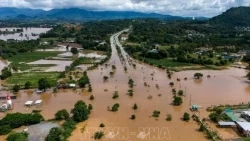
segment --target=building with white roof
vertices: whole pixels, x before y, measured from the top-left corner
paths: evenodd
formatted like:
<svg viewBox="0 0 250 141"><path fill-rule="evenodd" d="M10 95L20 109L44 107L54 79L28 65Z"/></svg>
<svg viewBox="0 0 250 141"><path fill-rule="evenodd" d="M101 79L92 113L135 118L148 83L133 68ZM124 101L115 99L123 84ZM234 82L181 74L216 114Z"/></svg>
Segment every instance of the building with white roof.
<svg viewBox="0 0 250 141"><path fill-rule="evenodd" d="M236 123L239 130L240 131L246 136L249 136L250 134L250 123L248 122L241 122L237 121Z"/></svg>

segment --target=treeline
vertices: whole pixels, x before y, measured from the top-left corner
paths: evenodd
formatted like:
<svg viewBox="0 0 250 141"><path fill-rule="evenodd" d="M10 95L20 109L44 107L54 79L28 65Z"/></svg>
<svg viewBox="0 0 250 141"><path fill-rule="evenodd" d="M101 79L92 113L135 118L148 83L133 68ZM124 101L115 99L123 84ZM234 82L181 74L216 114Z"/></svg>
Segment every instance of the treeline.
<svg viewBox="0 0 250 141"><path fill-rule="evenodd" d="M25 52L31 52L35 50L39 44L39 41L37 40L31 40L27 41L16 41L10 42L0 41L0 56L5 59L9 57L11 57L18 54L18 53Z"/></svg>
<svg viewBox="0 0 250 141"><path fill-rule="evenodd" d="M203 47L207 46L211 47L222 46L234 46L244 48L249 47L249 42L250 36L249 32L237 30L236 28L229 26L222 26L219 24L215 24L211 25L206 21L177 21L167 22L160 20L148 19L146 20L138 20L133 23L133 32L129 36L129 41L133 42L151 44L170 45L177 44L181 45L184 43L191 43L195 44L195 46L199 47Z"/></svg>
<svg viewBox="0 0 250 141"><path fill-rule="evenodd" d="M72 132L76 128L76 124L80 122L82 122L88 119L90 113L93 108L91 104L87 105L81 100L75 104L73 109L71 110L72 116L73 117L68 116L71 115L65 109L58 111L55 115L55 119L58 120L66 120L62 125L62 127L61 128L57 127L52 128L49 133L45 139L45 141L67 141L68 137L70 137Z"/></svg>
<svg viewBox="0 0 250 141"><path fill-rule="evenodd" d="M99 47L98 48L98 44L105 41L105 42L109 44L110 40L109 39L111 34L112 34L119 31L125 29L123 28L128 28L130 24L130 20L109 20L105 21L100 21L88 22L84 24L79 34L76 35L76 42L81 43L84 48L89 49L95 49L105 51L107 51L107 46Z"/></svg>
<svg viewBox="0 0 250 141"><path fill-rule="evenodd" d="M4 118L0 120L0 135L4 135L9 133L13 130L12 129L21 127L22 126L26 126L40 123L43 119L43 118L40 114L36 113L29 114L15 113L8 113Z"/></svg>

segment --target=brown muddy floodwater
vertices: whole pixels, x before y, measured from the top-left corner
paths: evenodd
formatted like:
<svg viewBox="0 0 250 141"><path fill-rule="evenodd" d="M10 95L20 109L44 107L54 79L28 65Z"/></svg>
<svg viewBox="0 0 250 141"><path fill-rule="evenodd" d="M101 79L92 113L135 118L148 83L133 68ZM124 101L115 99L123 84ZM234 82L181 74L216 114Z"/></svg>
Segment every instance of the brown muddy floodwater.
<svg viewBox="0 0 250 141"><path fill-rule="evenodd" d="M187 71L175 73L170 81L167 76L166 71L145 64L141 64L136 61L132 62L136 64L136 69L129 65L129 58L125 57L125 62L121 63L114 45L116 41L113 39L117 34L111 37L112 50L113 50L110 61L108 62L109 66L104 65L95 70L88 72L93 90L92 94L96 97L93 101L89 100L90 93L80 90L75 91L69 90L61 91L55 94L49 91L45 94L38 95L34 93L23 92L19 92L17 100L14 100L14 108L12 112L30 112L34 109L39 109L44 110L40 113L47 119L53 118L56 111L63 109L71 110L77 100L84 100L87 104L91 103L94 108L88 120L77 125L77 128L69 139L71 141L95 140L92 137L95 131L98 131L100 123L105 123L103 130L105 134L104 140L113 140L118 141L122 140L129 141L139 141L143 140L158 141L162 140L181 141L203 141L207 140L204 134L198 131L199 125L192 120L185 122L181 120L185 111L191 113L190 109L190 104L196 104L202 107L199 114L203 118L207 118L208 114L205 109L209 106L220 104L237 104L243 102L248 102L250 98L250 85L244 81L243 77L248 72L242 69L231 68L227 70L217 71L208 70L202 71ZM175 107L171 105L173 99L172 88L186 90L183 99L184 103L180 106ZM231 130L225 129L220 129L219 132L224 138L237 138L237 134ZM28 108L23 106L27 100L37 100L42 99L42 106ZM128 82L129 78L133 79L135 83L134 89L134 96L130 97L126 94L129 89ZM112 70L111 65L116 64L115 76L111 76L107 82L103 82L103 76L108 76ZM120 109L116 112L111 112L107 110L107 106L111 106L116 103L120 103ZM193 76L195 72L200 72L204 74L203 80L194 80ZM150 117L155 109L161 112L159 118ZM113 91L118 91L119 95L118 99L112 99ZM172 121L165 121L167 113L172 115ZM131 108L135 103L139 106L136 111ZM135 120L129 119L133 113L137 116ZM172 80L176 85L170 88L169 84ZM124 72L124 64L128 67L128 72ZM149 83L149 87L144 87L144 82ZM179 83L176 79L178 78L182 80ZM208 74L212 78L206 78ZM159 89L155 88L158 83ZM122 55L126 56L125 51ZM151 95L152 99L147 98ZM4 116L3 112L0 117ZM186 81L183 79L187 77ZM86 128L82 133L84 127ZM104 91L106 89L109 91Z"/></svg>

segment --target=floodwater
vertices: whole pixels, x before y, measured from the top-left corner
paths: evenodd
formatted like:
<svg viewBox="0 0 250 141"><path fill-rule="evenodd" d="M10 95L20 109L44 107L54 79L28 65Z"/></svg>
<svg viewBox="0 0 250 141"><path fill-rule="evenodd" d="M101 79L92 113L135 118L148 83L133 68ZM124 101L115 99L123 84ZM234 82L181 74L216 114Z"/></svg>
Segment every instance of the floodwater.
<svg viewBox="0 0 250 141"><path fill-rule="evenodd" d="M19 33L9 34L2 34L0 35L0 39L6 41L9 39L22 40L30 40L39 38L39 36L41 33L45 33L50 30L52 29L50 28L23 28L23 32ZM9 31L13 31L15 29L15 30L19 28L1 28L0 29L2 31L6 31L6 29ZM23 34L21 37L21 33ZM34 36L31 35L34 34Z"/></svg>
<svg viewBox="0 0 250 141"><path fill-rule="evenodd" d="M112 55L108 65L104 65L95 70L88 72L93 90L92 94L96 98L92 101L89 100L90 93L85 90L61 90L54 95L51 89L44 94L38 95L33 92L21 91L17 96L17 100L13 100L15 108L11 112L31 112L33 108L42 110L41 114L47 119L52 119L56 111L66 108L69 112L73 107L75 102L79 100L84 100L87 104L91 103L94 108L88 120L78 124L76 129L68 140L73 141L94 140L92 137L95 131L98 131L100 123L104 123L105 140L112 140L121 141L119 140L134 141L146 140L155 141L163 140L180 141L203 141L207 140L204 134L198 131L199 125L193 121L185 122L181 120L185 111L191 113L189 109L190 105L195 104L202 106L199 113L202 118L207 118L209 113L205 110L207 106L222 104L237 104L243 102L248 102L250 98L250 85L246 82L244 77L248 72L242 69L232 68L227 70L217 71L207 70L203 71L187 71L175 73L170 81L165 71L133 60L131 61L137 65L135 69L131 64L130 58L124 56L125 60L121 63L116 51L114 38L117 34L111 37L112 51ZM170 105L173 99L172 88L181 89L185 91L185 97L183 97L183 104L179 106ZM236 138L237 134L228 129L218 129L224 139L232 138ZM37 100L42 98L43 102L39 107L32 106L31 108L24 107L24 103L28 100ZM133 79L135 83L134 89L134 96L131 97L126 94L129 89L128 84L129 77ZM111 112L106 109L109 105L111 108L114 103L119 103L121 108L116 112ZM194 80L193 76L195 72L201 72L205 76L200 80ZM155 109L161 112L159 118L150 117ZM108 75L112 70L111 65L116 64L116 68L114 76ZM112 99L113 91L118 91L119 95L118 99ZM165 121L167 113L172 115L172 121ZM103 82L103 76L110 76L108 82ZM136 111L131 108L135 103L139 106ZM129 119L133 113L137 116L135 120ZM174 82L176 86L170 87L169 82ZM144 87L144 82L148 83L149 87ZM124 71L124 65L128 68L127 72ZM0 113L0 118L4 116L4 113ZM182 81L176 81L177 77ZM205 77L208 75L212 76L209 78ZM2 95L4 95L8 92L3 92ZM152 99L147 98L152 95ZM155 87L158 83L159 88ZM127 55L124 51L122 54ZM186 81L183 79L187 77Z"/></svg>
<svg viewBox="0 0 250 141"><path fill-rule="evenodd" d="M72 61L56 60L42 60L44 59L28 63L26 64L37 64L35 65L39 64L37 65L42 64L51 64L56 65L51 67L50 67L44 71L49 72L57 71L59 72L64 71L66 66L71 66L69 65L73 62Z"/></svg>
<svg viewBox="0 0 250 141"><path fill-rule="evenodd" d="M27 126L23 126L19 128L13 130L16 132L22 132L26 129L28 129L27 131L29 135L28 138L29 141L44 141L46 136L47 136L51 128L56 127L60 127L60 125L59 124L55 122L56 123L50 122L41 122L41 123L33 125ZM0 140L2 141L6 139L7 137L7 135L3 136L0 136Z"/></svg>

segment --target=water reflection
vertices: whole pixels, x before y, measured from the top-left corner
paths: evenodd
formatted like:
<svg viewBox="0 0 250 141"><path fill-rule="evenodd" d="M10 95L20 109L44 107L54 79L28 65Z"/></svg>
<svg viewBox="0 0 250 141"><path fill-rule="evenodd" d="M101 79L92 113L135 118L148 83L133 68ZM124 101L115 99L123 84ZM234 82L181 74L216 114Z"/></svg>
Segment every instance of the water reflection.
<svg viewBox="0 0 250 141"><path fill-rule="evenodd" d="M52 29L50 28L23 28L23 31L19 33L7 34L0 34L0 39L6 41L9 39L20 40L27 40L38 39L40 34L42 33L46 33L48 31ZM17 28L0 28L1 31L7 31L5 30L11 31L19 29Z"/></svg>

